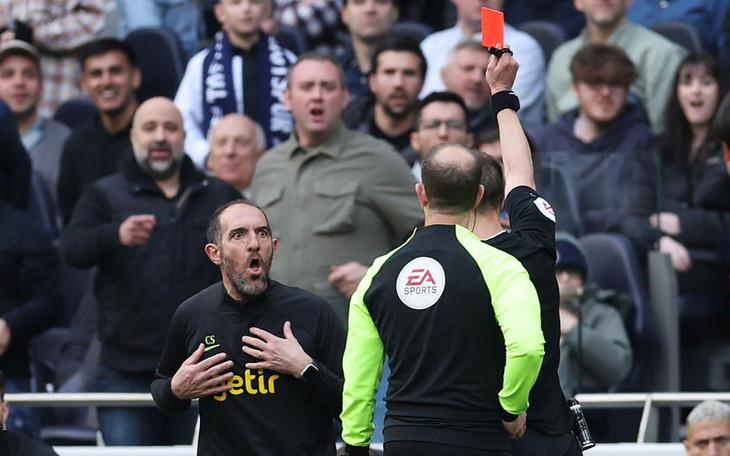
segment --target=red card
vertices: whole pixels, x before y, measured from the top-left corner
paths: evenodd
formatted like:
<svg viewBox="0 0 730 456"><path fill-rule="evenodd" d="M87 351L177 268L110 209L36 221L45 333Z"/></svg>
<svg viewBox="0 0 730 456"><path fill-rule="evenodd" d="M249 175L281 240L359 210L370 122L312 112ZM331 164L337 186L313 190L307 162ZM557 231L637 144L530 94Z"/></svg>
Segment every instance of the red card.
<svg viewBox="0 0 730 456"><path fill-rule="evenodd" d="M502 12L488 8L482 6L481 11L482 37L482 45L486 47L495 47L504 45L504 16Z"/></svg>

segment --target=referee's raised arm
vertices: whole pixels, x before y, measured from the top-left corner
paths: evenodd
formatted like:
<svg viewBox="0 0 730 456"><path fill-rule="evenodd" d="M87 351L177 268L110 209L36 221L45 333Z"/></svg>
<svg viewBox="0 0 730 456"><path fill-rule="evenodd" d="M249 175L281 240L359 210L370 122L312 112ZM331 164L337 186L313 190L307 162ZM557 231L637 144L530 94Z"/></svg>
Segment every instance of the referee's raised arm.
<svg viewBox="0 0 730 456"><path fill-rule="evenodd" d="M519 101L512 88L519 66L511 53L504 52L500 57L491 55L485 76L492 93L491 105L498 122L499 133L504 170L505 184L505 195L518 186L527 186L536 189L530 146L517 114L520 106Z"/></svg>

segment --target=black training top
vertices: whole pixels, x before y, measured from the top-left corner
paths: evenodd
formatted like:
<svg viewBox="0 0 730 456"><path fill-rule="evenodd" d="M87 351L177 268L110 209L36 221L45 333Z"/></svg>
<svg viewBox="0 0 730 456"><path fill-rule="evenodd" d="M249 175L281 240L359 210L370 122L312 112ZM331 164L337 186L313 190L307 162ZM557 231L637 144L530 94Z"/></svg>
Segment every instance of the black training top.
<svg viewBox="0 0 730 456"><path fill-rule="evenodd" d="M484 242L510 254L519 260L527 271L540 299L542 329L545 339L545 354L542 366L537 380L529 395L530 406L527 414L528 426L546 434L557 435L567 432L572 428L572 418L559 382L558 371L560 356L560 339L559 292L554 270L556 258L555 243L555 215L550 205L534 190L523 185L512 190L504 203L508 212L512 231L500 233Z"/></svg>
<svg viewBox="0 0 730 456"><path fill-rule="evenodd" d="M271 455L312 456L335 455L335 432L332 421L341 410L342 378L341 362L346 332L326 301L304 290L269 281L269 287L263 294L243 304L229 297L220 281L183 302L173 317L161 360L151 387L153 396L159 408L166 413L182 413L191 402L177 399L172 392L170 380L183 362L204 342L205 347L204 359L224 351L234 363L234 377L228 382L232 387L229 391L200 399L199 406L201 421L198 455ZM293 333L307 354L314 358L319 371L313 379L305 380L267 370L247 370L244 364L259 361L243 352L241 339L253 327L261 328L279 337L283 337L283 323L290 320Z"/></svg>

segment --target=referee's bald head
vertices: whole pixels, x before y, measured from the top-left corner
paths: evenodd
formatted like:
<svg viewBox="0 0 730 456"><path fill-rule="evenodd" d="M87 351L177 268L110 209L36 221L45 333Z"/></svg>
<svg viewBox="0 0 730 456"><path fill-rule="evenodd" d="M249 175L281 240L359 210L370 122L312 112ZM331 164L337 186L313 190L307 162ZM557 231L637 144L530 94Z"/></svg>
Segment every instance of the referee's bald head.
<svg viewBox="0 0 730 456"><path fill-rule="evenodd" d="M429 204L430 209L447 215L455 215L467 212L473 209L479 194L479 188L482 171L478 158L478 151L455 143L446 143L435 146L427 153L422 162L422 181Z"/></svg>

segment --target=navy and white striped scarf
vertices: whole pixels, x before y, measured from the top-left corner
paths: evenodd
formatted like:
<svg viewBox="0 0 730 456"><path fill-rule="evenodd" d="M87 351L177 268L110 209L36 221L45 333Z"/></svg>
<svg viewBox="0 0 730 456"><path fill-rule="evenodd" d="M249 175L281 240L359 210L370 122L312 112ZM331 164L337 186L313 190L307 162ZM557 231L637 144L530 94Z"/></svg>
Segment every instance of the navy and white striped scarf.
<svg viewBox="0 0 730 456"><path fill-rule="evenodd" d="M293 129L293 117L284 104L283 91L286 86L286 74L289 67L295 63L296 58L293 53L285 49L272 37L262 34L259 42L257 91L258 103L255 119L262 127L266 135L268 147L274 146L286 140ZM207 135L208 130L227 114L237 112L237 106L233 79L232 64L233 55L232 46L226 34L221 31L216 34L216 38L204 60L203 67L203 123L201 127L203 135Z"/></svg>

